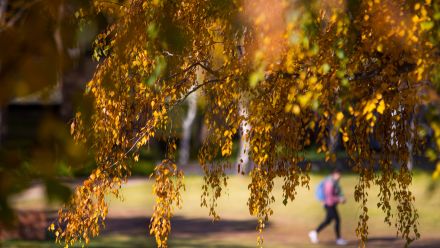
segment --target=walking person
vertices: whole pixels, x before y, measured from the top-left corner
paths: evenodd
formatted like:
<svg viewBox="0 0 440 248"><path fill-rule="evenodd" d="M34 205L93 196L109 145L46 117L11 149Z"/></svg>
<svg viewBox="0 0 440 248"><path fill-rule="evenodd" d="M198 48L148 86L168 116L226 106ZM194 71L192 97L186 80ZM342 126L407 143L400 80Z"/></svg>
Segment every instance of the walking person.
<svg viewBox="0 0 440 248"><path fill-rule="evenodd" d="M336 168L331 174L331 175L327 177L318 185L317 193L317 198L323 202L326 213L326 216L323 222L316 229L309 232L309 238L313 244L319 243L318 237L318 233L322 230L334 220L334 228L336 236L336 245L346 245L347 241L341 238L340 229L340 219L337 207L338 203L345 203L345 198L342 193L339 183L341 176L341 170Z"/></svg>

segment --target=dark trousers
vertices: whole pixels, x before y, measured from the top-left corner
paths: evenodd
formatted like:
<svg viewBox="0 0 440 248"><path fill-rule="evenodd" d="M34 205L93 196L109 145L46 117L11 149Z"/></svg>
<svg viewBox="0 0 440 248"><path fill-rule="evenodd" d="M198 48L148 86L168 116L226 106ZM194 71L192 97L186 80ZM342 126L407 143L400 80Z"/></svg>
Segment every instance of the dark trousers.
<svg viewBox="0 0 440 248"><path fill-rule="evenodd" d="M340 220L336 205L332 206L324 206L326 211L326 217L325 219L319 226L316 230L318 233L328 225L330 224L332 220L335 220L335 233L337 238L340 238Z"/></svg>

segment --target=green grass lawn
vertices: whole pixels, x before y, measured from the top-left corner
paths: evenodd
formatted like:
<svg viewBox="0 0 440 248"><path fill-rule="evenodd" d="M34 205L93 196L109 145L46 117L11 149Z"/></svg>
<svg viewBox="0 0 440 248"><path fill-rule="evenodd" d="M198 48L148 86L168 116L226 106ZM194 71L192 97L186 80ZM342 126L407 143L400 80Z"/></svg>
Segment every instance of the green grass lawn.
<svg viewBox="0 0 440 248"><path fill-rule="evenodd" d="M255 230L256 224L255 218L250 215L246 204L249 193L247 189L249 177L233 176L229 181L228 186L219 202L218 211L222 219L214 224L208 216L208 210L200 207L200 200L202 180L201 176L189 176L185 178L186 190L183 194L184 205L182 209L176 210L170 242L170 247L255 247L257 234ZM320 234L322 245L310 245L307 236L308 231L316 227L325 215L321 205L315 200L314 193L315 187L323 176L315 175L311 179L311 190L299 188L296 200L284 206L282 202L281 180L277 181L274 192L277 202L273 205L274 213L264 233L264 247L333 247L333 226L330 226ZM125 198L123 202L110 198L111 205L107 228L100 237L92 241L89 247L155 247L153 239L147 235L148 219L153 209L154 199L151 194L151 181L138 179L130 182L123 190ZM440 247L440 190L428 191L431 181L430 174L416 173L412 189L416 197L416 206L419 210L421 240L415 242L413 247ZM395 238L396 230L384 223L384 214L376 207L377 201L377 188L372 188L370 192L371 198L369 202L370 215L369 228L371 241L367 247L402 247L403 242ZM353 175L347 175L342 178L342 187L348 199L347 204L339 206L342 222L342 236L350 241L349 247L357 247L358 243L354 231L356 227L359 213L359 206L353 199L353 193L357 178ZM45 200L41 195L36 194L32 197L28 194L15 200L15 205L20 208L43 208L47 207ZM3 247L57 247L52 241L36 242L14 240L5 242Z"/></svg>

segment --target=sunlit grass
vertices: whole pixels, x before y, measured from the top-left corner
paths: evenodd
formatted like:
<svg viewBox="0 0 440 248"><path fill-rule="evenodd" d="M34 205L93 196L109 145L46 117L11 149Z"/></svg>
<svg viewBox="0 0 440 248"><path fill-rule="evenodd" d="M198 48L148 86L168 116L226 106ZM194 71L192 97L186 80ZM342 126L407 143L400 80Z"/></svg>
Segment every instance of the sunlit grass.
<svg viewBox="0 0 440 248"><path fill-rule="evenodd" d="M228 181L228 187L223 191L223 195L219 200L218 212L223 220L232 224L224 224L220 229L213 226L219 223L212 224L207 209L200 207L201 186L203 182L202 177L190 175L185 178L186 190L183 194L184 205L182 209L176 209L176 215L174 231L170 239L170 247L255 247L255 243L257 234L254 228L256 224L255 218L249 215L249 211L246 204L249 193L247 188L250 178L242 176L232 176ZM294 244L295 247L309 247L307 232L317 226L324 216L322 208L314 195L315 187L323 176L317 175L311 175L311 189L299 188L296 200L284 206L282 202L282 180L277 180L274 195L277 201L273 204L274 214L264 234L265 242L265 247L288 247ZM109 218L126 218L134 216L140 218L141 222L134 235L120 234L116 232L108 233L93 241L89 247L151 247L154 242L151 237L147 237L147 231L148 219L153 209L154 199L151 193L152 182L146 179L136 179L123 188L124 202L110 197L110 206ZM420 232L423 240L437 238L440 231L440 214L438 210L440 206L439 190L429 191L431 178L429 174L420 172L415 174L413 184L411 188L414 193L420 216ZM357 245L354 231L356 227L359 213L359 205L353 200L353 193L357 178L355 175L345 175L341 182L343 190L348 199L348 203L339 207L342 220L342 232L344 237L352 241L353 247ZM376 207L378 189L373 187L370 192L370 200L368 205L370 216L369 227L370 237L382 240L393 240L397 230L384 223L384 214ZM4 244L8 247L55 247L51 241L43 242L32 242L10 241ZM24 207L28 204L35 206L42 206L46 204L42 196L30 199L22 198L16 200L17 206ZM331 226L320 235L321 240L327 244L333 244L333 227ZM235 225L243 225L243 230L236 230L231 227ZM184 225L205 225L195 227ZM196 232L191 233L194 228Z"/></svg>

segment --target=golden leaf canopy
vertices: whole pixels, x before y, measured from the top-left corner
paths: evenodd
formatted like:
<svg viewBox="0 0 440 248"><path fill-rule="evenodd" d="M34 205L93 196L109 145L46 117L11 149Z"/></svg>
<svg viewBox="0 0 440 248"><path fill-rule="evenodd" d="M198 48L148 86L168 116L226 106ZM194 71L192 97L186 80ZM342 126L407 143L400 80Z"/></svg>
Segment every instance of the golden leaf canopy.
<svg viewBox="0 0 440 248"><path fill-rule="evenodd" d="M140 149L155 138L167 140L169 151L153 173L157 203L150 227L159 247L166 247L173 209L181 203L179 190L183 189L183 175L173 158L175 129L171 115L192 92L199 91L206 105L204 117L209 132L199 153L199 162L204 172L205 184L202 189L202 206L208 207L213 218L220 218L215 210L216 202L227 182L226 169L232 167L227 158L232 155L233 138L240 130L240 123L245 121L251 128L243 134L249 145L247 152L254 164L249 174L251 178L248 206L250 214L257 216L260 234L272 213L274 178L283 177L284 202L294 200L298 186L308 187L310 166L303 156L304 149L312 144L330 160L335 158L328 139L340 133L353 170L360 176L355 189L355 198L362 207L357 232L360 239L366 241L368 233L368 210L366 206L368 191L372 184L380 186L380 207L386 214L386 223L395 221L398 234L409 243L419 237L417 226L418 213L413 204L415 199L409 188L412 177L406 163L425 141L420 125L424 109L432 107L437 90L434 78L438 59L439 4L429 0L404 1L400 0L193 0L181 1L153 0L95 1L89 14L99 13L112 17L113 23L96 38L94 55L99 63L93 78L88 84L85 94L93 100L94 111L89 120L78 113L71 131L77 141L89 144L95 154L98 167L75 193L71 201L61 210L56 228L58 241L70 245L78 241L88 242L90 238L98 235L108 209L104 196L109 193L119 196L119 190L130 174L131 167L138 158ZM397 213L392 220L391 200L397 203ZM371 144L374 140L381 149L374 149ZM437 125L435 138L440 138ZM429 123L437 123L433 116Z"/></svg>

